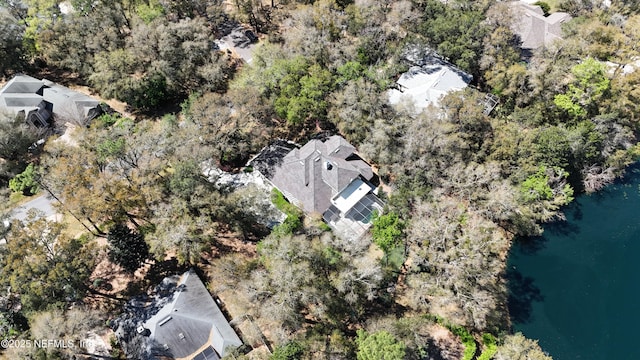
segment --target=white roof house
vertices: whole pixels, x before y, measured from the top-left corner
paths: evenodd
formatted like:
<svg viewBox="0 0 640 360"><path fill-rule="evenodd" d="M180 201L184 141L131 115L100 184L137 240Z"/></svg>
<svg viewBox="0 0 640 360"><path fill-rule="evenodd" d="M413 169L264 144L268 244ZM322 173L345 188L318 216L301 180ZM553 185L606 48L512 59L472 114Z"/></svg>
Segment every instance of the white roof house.
<svg viewBox="0 0 640 360"><path fill-rule="evenodd" d="M414 105L415 109L419 112L431 105L438 106L441 98L450 92L462 90L468 86L473 77L449 63L434 56L429 56L422 61L420 66L412 66L407 72L403 73L397 82L398 89L392 89L388 91L388 96L390 104L397 105L407 100Z"/></svg>

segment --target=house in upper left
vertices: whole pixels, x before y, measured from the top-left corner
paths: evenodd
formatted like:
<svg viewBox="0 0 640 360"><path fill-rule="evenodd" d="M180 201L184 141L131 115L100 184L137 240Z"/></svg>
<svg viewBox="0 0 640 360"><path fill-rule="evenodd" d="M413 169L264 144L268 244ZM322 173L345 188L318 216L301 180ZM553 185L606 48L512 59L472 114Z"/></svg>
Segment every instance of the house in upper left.
<svg viewBox="0 0 640 360"><path fill-rule="evenodd" d="M90 97L44 79L40 80L26 75L17 75L8 82L0 91L0 111L5 111L9 113L24 117L26 122L34 126L41 127L49 126L53 119L63 122L67 121L79 123L87 123L96 117L100 116L103 112L99 101Z"/></svg>

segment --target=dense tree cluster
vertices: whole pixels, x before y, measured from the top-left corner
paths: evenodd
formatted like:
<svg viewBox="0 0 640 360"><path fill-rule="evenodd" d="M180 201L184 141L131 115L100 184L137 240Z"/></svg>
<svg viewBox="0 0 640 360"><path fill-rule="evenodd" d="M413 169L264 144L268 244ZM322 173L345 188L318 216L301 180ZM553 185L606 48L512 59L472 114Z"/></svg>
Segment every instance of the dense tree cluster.
<svg viewBox="0 0 640 360"><path fill-rule="evenodd" d="M33 160L35 153L34 143L43 135L43 131L29 127L24 121L24 119L5 113L0 113L0 186L3 191L0 191L4 196L9 188L9 183L16 176L24 171L29 166L29 162ZM23 186L21 181L18 187ZM31 183L29 188L35 184ZM22 189L18 189L15 191L22 191Z"/></svg>
<svg viewBox="0 0 640 360"><path fill-rule="evenodd" d="M14 294L19 296L22 312L43 310L82 300L89 288L88 280L95 265L95 247L87 237L73 239L64 234L64 224L30 217L26 228L16 221L6 238L7 244L3 246L1 260L2 284L5 289L10 289L8 296Z"/></svg>
<svg viewBox="0 0 640 360"><path fill-rule="evenodd" d="M134 232L122 223L117 223L109 231L108 237L109 245L109 257L111 261L122 266L127 272L132 273L140 267L149 256L148 246L142 234Z"/></svg>

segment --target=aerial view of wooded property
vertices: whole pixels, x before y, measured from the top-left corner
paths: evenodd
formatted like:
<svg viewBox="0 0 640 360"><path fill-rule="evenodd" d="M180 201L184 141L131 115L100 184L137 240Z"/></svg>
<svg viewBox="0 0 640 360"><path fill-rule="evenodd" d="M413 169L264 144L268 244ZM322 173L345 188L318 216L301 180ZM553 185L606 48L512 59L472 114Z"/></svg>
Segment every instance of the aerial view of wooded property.
<svg viewBox="0 0 640 360"><path fill-rule="evenodd" d="M552 359L537 343L512 329L506 262L512 243L541 234L545 223L564 220L563 208L579 194L595 192L619 178L640 155L640 2L617 0L153 0L0 0L0 357L8 359L462 359L467 360Z"/></svg>

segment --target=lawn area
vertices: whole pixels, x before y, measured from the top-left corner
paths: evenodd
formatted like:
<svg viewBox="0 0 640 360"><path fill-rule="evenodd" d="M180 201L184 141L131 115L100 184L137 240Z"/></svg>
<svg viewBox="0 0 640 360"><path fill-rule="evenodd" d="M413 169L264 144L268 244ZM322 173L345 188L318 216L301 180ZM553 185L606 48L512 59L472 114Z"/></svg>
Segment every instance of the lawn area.
<svg viewBox="0 0 640 360"><path fill-rule="evenodd" d="M42 191L32 196L26 196L21 193L16 192L12 192L9 197L9 201L1 205L0 206L0 210L5 211L13 209L42 195Z"/></svg>
<svg viewBox="0 0 640 360"><path fill-rule="evenodd" d="M389 251L389 254L383 257L383 262L388 264L392 268L397 270L401 268L405 260L404 245L396 247Z"/></svg>

